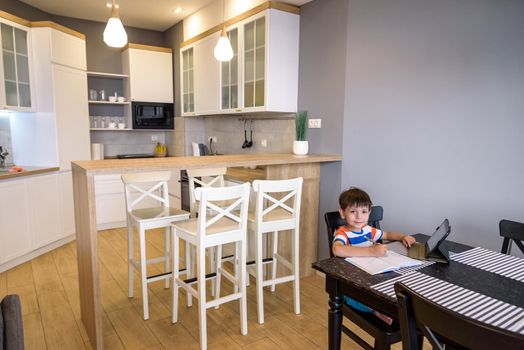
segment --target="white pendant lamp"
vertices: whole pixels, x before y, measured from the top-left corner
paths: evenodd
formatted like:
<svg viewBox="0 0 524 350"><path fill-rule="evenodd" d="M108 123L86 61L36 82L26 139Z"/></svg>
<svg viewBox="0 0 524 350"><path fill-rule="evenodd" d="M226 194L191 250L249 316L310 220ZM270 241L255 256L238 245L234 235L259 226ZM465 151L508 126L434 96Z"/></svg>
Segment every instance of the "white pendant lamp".
<svg viewBox="0 0 524 350"><path fill-rule="evenodd" d="M119 48L123 47L127 44L128 40L127 35L118 14L118 5L115 5L114 0L113 0L112 5L112 9L111 16L108 21L103 34L103 39L106 44L111 47Z"/></svg>
<svg viewBox="0 0 524 350"><path fill-rule="evenodd" d="M230 61L233 57L234 53L232 48L231 43L225 29L225 23L220 36L220 37L214 49L214 57L219 61ZM225 0L223 0L223 22L224 20L225 4Z"/></svg>

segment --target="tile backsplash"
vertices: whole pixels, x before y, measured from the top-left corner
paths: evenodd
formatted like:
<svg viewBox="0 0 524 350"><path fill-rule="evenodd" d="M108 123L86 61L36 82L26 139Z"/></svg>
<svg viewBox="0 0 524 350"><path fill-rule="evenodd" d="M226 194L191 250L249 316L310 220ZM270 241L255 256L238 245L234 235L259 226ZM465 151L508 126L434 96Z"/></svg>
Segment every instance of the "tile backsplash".
<svg viewBox="0 0 524 350"><path fill-rule="evenodd" d="M91 143L99 143L104 144L104 156L115 156L119 154L140 153L153 153L156 142L166 143L165 132L163 131L115 131L105 130L103 131L91 131ZM156 137L157 141L152 141L152 137Z"/></svg>
<svg viewBox="0 0 524 350"><path fill-rule="evenodd" d="M6 148L9 154L6 158L6 165L9 165L13 163L13 154L11 137L10 124L10 120L8 115L0 114L0 147L1 145L5 151Z"/></svg>

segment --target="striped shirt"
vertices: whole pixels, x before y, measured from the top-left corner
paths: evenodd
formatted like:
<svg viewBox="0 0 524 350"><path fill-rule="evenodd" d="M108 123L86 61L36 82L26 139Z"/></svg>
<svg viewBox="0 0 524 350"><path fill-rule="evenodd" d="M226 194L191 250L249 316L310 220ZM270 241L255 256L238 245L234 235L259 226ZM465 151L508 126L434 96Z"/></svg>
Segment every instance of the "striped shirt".
<svg viewBox="0 0 524 350"><path fill-rule="evenodd" d="M369 225L365 225L360 232L355 232L350 230L344 226L340 226L335 233L333 243L339 241L345 245L349 245L363 247L368 247L372 246L372 243L368 241L365 237L373 241L377 241L381 239L383 235L382 230L376 228Z"/></svg>

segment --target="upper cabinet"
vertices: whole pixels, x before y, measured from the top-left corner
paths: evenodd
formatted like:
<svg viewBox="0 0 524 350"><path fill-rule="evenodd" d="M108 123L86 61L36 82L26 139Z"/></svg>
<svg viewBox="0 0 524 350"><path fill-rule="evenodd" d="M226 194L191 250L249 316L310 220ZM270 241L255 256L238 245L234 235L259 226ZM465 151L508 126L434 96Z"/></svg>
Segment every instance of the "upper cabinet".
<svg viewBox="0 0 524 350"><path fill-rule="evenodd" d="M181 56L183 115L231 114L257 112L273 112L292 113L297 111L298 89L299 41L299 14L269 8L249 17L239 21L226 29L233 48L234 56L229 62L219 62L214 59L213 50L219 36L218 32L183 46L181 50Z"/></svg>
<svg viewBox="0 0 524 350"><path fill-rule="evenodd" d="M128 90L125 94L133 101L150 102L173 103L173 71L172 50L168 48L135 44L130 43L126 47L122 55L122 59L123 73L129 76Z"/></svg>
<svg viewBox="0 0 524 350"><path fill-rule="evenodd" d="M0 104L3 109L22 111L32 111L33 103L31 84L31 78L30 49L29 51L30 43L29 28L0 18L1 46L2 54L0 58L0 79L1 83L0 92Z"/></svg>

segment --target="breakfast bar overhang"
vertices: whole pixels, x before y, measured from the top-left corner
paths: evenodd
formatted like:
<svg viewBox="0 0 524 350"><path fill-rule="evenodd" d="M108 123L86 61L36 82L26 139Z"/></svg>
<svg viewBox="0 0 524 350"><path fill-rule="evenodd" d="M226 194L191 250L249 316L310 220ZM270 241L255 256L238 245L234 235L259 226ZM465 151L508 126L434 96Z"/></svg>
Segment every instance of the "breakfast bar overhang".
<svg viewBox="0 0 524 350"><path fill-rule="evenodd" d="M101 175L168 170L182 170L202 168L266 166L266 179L286 179L298 177L304 177L301 211L300 232L300 267L301 275L306 276L313 272L311 265L316 261L317 248L318 207L320 175L320 163L341 161L341 155L315 155L297 156L290 154L253 154L251 155L235 155L192 157L177 157L138 159L82 161L72 162L76 232L81 318L92 345L96 349L103 349L103 339L101 305L101 294L99 282L95 192L95 175Z"/></svg>

